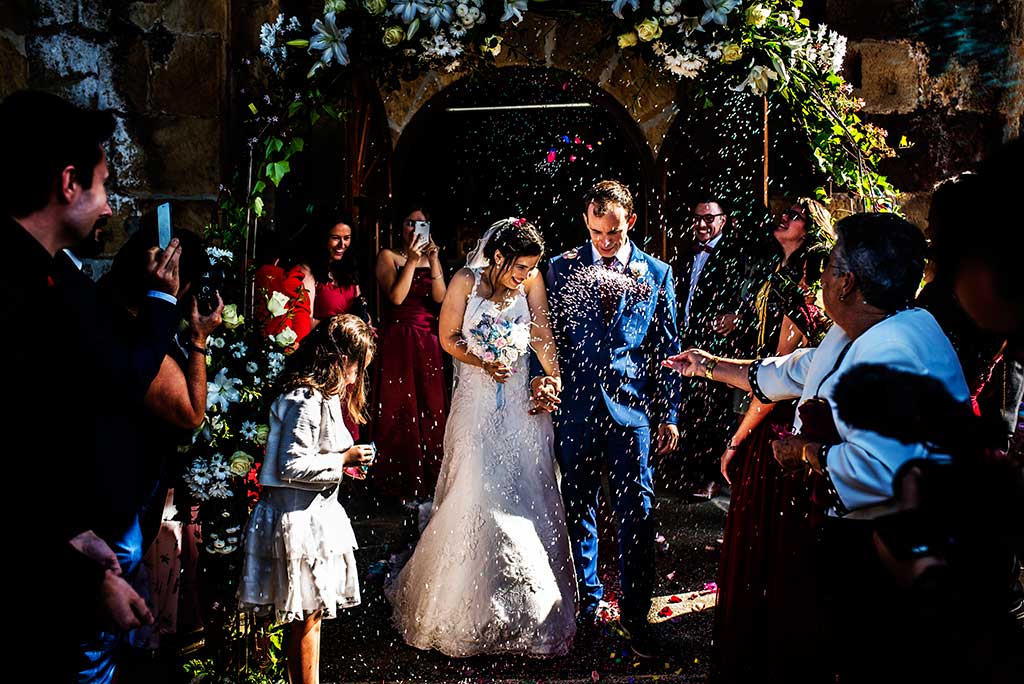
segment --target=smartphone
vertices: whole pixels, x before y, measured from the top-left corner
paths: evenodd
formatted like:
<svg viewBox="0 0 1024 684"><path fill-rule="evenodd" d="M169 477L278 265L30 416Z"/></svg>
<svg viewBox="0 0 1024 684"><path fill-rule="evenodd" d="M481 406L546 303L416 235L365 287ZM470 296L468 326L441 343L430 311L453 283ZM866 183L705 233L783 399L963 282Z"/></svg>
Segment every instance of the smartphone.
<svg viewBox="0 0 1024 684"><path fill-rule="evenodd" d="M170 243L171 237L170 204L165 202L157 207L158 231L158 247L162 250L166 249Z"/></svg>
<svg viewBox="0 0 1024 684"><path fill-rule="evenodd" d="M414 229L414 236L413 243L421 243L425 244L429 242L430 234L430 221L413 221Z"/></svg>

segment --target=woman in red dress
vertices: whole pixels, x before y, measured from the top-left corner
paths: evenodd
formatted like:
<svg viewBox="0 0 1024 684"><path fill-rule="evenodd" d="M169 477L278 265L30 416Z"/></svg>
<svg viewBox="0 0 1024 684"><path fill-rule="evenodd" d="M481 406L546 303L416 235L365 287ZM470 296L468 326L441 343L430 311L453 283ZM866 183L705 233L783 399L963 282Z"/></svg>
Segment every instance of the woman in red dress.
<svg viewBox="0 0 1024 684"><path fill-rule="evenodd" d="M821 676L814 664L814 637L821 631L815 627L813 546L815 526L808 480L784 473L774 458L770 443L791 433L795 402L763 404L755 398L721 457L721 472L733 487L717 577L718 593L714 634L716 682L812 682ZM825 208L813 200L799 199L783 214L773 234L781 251L775 272L763 283L749 309L757 335L757 358L782 355L818 340L828 323L810 295L816 288L828 253L826 245L832 239L831 218Z"/></svg>
<svg viewBox="0 0 1024 684"><path fill-rule="evenodd" d="M375 431L378 453L372 476L378 489L404 501L428 499L433 496L443 454L443 439L449 405L449 395L445 387L441 348L438 335L438 314L447 290L437 246L429 235L429 213L422 207L415 207L405 214L401 226L402 248L398 251L384 248L377 257L376 274L384 305L376 382L376 412Z"/></svg>
<svg viewBox="0 0 1024 684"><path fill-rule="evenodd" d="M321 321L343 314L353 314L369 322L368 310L360 290L357 271L351 251L353 231L351 220L339 212L333 212L314 222L309 228L313 231L307 241L306 257L287 272L284 282L287 290L289 283L297 283L301 278L301 290L293 301L299 300L300 308L310 314L310 327L304 330L296 329L297 337L295 345ZM355 440L359 440L359 427L345 413L345 426Z"/></svg>

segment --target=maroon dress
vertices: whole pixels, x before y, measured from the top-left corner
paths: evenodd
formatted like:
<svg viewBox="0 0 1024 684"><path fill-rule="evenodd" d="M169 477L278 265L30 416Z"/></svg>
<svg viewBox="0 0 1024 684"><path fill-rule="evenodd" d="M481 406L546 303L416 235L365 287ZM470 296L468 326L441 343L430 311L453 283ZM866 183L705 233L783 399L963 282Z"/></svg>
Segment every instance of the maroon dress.
<svg viewBox="0 0 1024 684"><path fill-rule="evenodd" d="M816 639L822 632L816 604L814 543L818 515L812 501L813 480L783 472L773 455L771 442L791 434L796 402L780 402L744 440L729 466L732 490L717 578L718 592L714 630L714 682L822 682ZM799 262L774 273L761 289L758 357L775 355L784 315L789 317L812 344L828 325L816 307L805 305L802 293L794 287L803 269Z"/></svg>
<svg viewBox="0 0 1024 684"><path fill-rule="evenodd" d="M319 321L334 316L352 312L359 300L358 285L354 284L339 286L331 282L317 282L315 288L315 296L313 306L313 317ZM346 397L342 397L344 423L354 440L359 441L359 426L351 418L346 406Z"/></svg>
<svg viewBox="0 0 1024 684"><path fill-rule="evenodd" d="M425 499L433 496L443 455L443 441L450 398L445 386L441 349L438 333L438 315L440 307L431 297L432 281L429 268L417 268L409 293L402 304L394 305L386 300L382 322L383 332L379 341L376 386L377 406L374 431L378 454L370 474L378 490L396 497Z"/></svg>

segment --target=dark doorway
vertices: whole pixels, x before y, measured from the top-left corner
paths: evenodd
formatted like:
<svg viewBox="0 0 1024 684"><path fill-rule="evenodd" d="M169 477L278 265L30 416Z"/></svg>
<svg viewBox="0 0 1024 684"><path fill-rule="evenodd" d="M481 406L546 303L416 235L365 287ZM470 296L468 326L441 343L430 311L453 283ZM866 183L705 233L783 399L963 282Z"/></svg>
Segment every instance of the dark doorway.
<svg viewBox="0 0 1024 684"><path fill-rule="evenodd" d="M637 196L638 227L631 236L642 245L659 231L649 227L648 218L657 215L653 177L654 163L644 138L626 111L612 97L594 85L554 69L511 67L465 78L434 97L414 117L402 134L395 152L393 170L395 212L415 202L423 202L433 209L434 234L450 266L460 265L466 250L495 219L521 215L536 223L544 233L550 255L585 242L580 196L592 183L605 178L622 180Z"/></svg>

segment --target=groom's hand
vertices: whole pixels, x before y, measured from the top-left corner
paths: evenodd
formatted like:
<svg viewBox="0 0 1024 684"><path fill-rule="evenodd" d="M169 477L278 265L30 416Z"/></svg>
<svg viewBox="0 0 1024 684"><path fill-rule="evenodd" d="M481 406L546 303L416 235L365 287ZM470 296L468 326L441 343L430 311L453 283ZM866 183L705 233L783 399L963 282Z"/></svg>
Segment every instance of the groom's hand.
<svg viewBox="0 0 1024 684"><path fill-rule="evenodd" d="M674 451L678 445L679 433L677 426L673 424L663 423L658 426L657 433L657 448L656 453L660 455Z"/></svg>
<svg viewBox="0 0 1024 684"><path fill-rule="evenodd" d="M561 401L558 395L561 389L560 380L551 376L534 377L531 382L531 392L533 403L531 410L533 414L549 412L556 410Z"/></svg>

